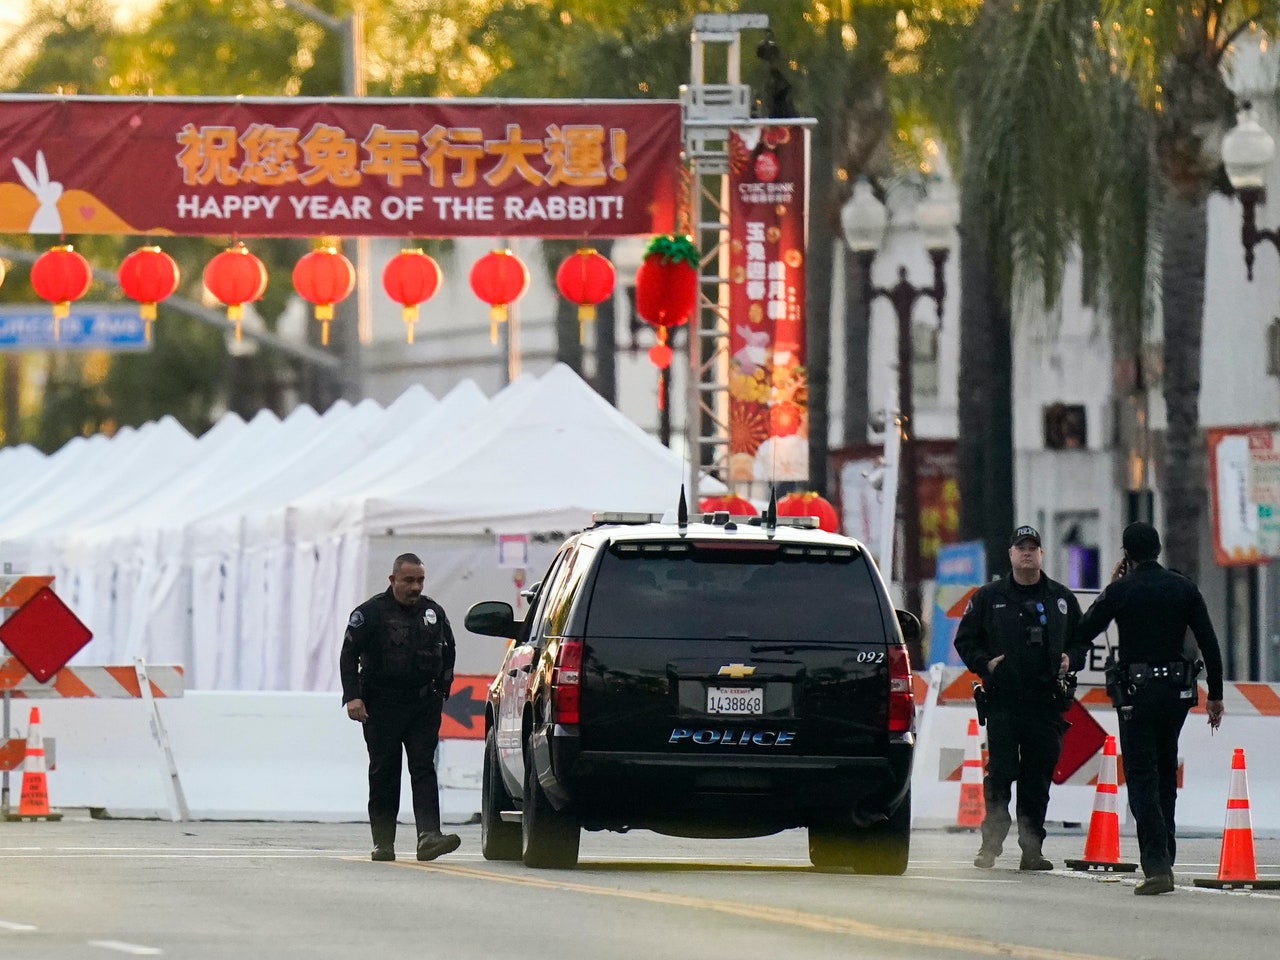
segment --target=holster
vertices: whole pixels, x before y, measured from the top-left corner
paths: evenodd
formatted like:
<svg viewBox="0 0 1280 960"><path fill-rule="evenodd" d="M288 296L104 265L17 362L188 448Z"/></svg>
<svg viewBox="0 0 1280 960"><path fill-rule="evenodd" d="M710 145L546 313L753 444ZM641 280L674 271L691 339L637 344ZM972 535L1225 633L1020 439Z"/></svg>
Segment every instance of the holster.
<svg viewBox="0 0 1280 960"><path fill-rule="evenodd" d="M1125 704L1125 683L1124 670L1117 661L1115 651L1109 651L1104 667L1105 689L1112 705L1118 709Z"/></svg>
<svg viewBox="0 0 1280 960"><path fill-rule="evenodd" d="M981 682L975 680L972 684L973 697L979 725L984 727L987 719L988 699L987 694Z"/></svg>

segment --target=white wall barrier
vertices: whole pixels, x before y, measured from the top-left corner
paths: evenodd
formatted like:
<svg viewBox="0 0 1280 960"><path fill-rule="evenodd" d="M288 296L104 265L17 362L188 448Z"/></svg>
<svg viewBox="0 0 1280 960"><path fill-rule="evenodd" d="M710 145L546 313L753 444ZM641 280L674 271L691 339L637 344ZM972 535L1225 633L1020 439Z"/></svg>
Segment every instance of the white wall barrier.
<svg viewBox="0 0 1280 960"><path fill-rule="evenodd" d="M188 692L184 698L157 701L192 818L203 819L336 820L366 820L366 754L359 726L348 719L332 693ZM117 816L164 816L170 805L165 760L151 733L144 706L136 700L54 699L40 702L43 733L59 738L58 770L49 774L51 804L64 807L95 807ZM1224 821L1233 747L1246 749L1254 833L1280 836L1280 753L1272 749L1280 729L1278 717L1256 708L1270 699L1280 708L1280 686L1229 684L1222 730L1211 736L1203 712L1192 713L1183 732L1180 750L1184 769L1178 809L1180 830L1219 832ZM956 822L960 782L946 779L949 765L963 754L972 706L938 697L949 678L940 670L921 701L913 783L914 821L917 827L939 827ZM442 810L448 822L464 822L479 812L482 740L445 740L439 753ZM1092 810L1097 759L1088 761L1072 782L1052 789L1048 820L1087 824ZM1110 734L1118 730L1114 710L1098 709L1091 713ZM402 819L411 815L407 772L402 787ZM1122 825L1129 821L1124 787L1120 786Z"/></svg>
<svg viewBox="0 0 1280 960"><path fill-rule="evenodd" d="M199 819L292 820L345 821L367 819L367 754L359 725L348 719L336 693L188 692L182 700L157 701L192 818ZM152 737L146 713L138 701L83 700L42 700L42 730L59 737L59 770L49 775L50 802L56 807L100 807L110 816L168 816L168 776L160 748ZM482 740L451 740L442 742L438 759L442 814L447 822L464 822L479 811ZM412 817L407 770L402 781L401 820Z"/></svg>

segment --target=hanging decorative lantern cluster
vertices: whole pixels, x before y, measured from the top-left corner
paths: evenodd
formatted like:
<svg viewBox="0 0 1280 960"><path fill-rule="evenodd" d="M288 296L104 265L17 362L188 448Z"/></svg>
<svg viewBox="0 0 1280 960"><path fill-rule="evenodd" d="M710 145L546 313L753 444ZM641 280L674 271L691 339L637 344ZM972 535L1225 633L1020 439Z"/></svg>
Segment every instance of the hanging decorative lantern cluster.
<svg viewBox="0 0 1280 960"><path fill-rule="evenodd" d="M472 266L469 277L470 286L477 297L490 305L491 343L497 344L497 325L508 320L508 306L525 294L529 284L529 273L524 263L509 248L489 252Z"/></svg>
<svg viewBox="0 0 1280 960"><path fill-rule="evenodd" d="M659 369L659 406L662 402L662 381L674 355L668 343L670 329L687 323L697 307L699 256L690 236L671 234L654 237L647 246L644 257L636 274L636 311L645 322L656 328L658 342L649 352L650 361Z"/></svg>
<svg viewBox="0 0 1280 960"><path fill-rule="evenodd" d="M581 248L566 258L559 266L556 276L557 287L562 296L578 305L579 343L583 343L584 323L595 319L595 307L612 295L615 282L615 271L611 262L592 248Z"/></svg>
<svg viewBox="0 0 1280 960"><path fill-rule="evenodd" d="M205 286L214 297L227 306L227 317L235 325L235 341L241 341L241 322L243 318L243 305L260 299L267 286L267 273L263 262L250 252L241 241L215 256L206 266L204 273Z"/></svg>
<svg viewBox="0 0 1280 960"><path fill-rule="evenodd" d="M414 341L415 325L419 315L418 305L429 300L440 288L442 281L442 272L436 261L419 248L405 248L388 261L383 271L382 282L384 290L393 301L402 305L402 318L406 325L406 341L411 345Z"/></svg>
<svg viewBox="0 0 1280 960"><path fill-rule="evenodd" d="M688 237L656 237L637 276L637 297L644 319L657 328L659 343L650 352L650 359L663 370L671 363L671 349L666 345L669 329L686 322L697 300L697 253ZM355 291L355 268L331 240L325 240L297 261L291 276L296 293L315 306L314 317L322 323L321 343L327 345L334 306ZM244 306L262 298L268 282L266 266L239 240L207 262L202 277L209 294L226 307L227 319L234 324L236 342L241 341ZM182 275L176 261L158 246L150 243L125 256L116 276L123 294L138 303L148 342L159 303L176 293ZM438 263L420 248L405 248L389 260L383 269L382 284L387 296L402 307L407 343L413 343L420 305L431 299L443 286L443 273ZM497 343L497 325L508 320L509 307L527 292L531 277L525 264L509 249L491 251L472 264L469 279L474 295L490 305L491 341ZM93 278L90 264L68 244L56 246L42 254L33 265L31 279L37 294L53 304L55 339L59 334L59 320L69 315L71 302L85 296ZM579 342L583 340L583 324L595 318L595 307L612 296L617 278L612 262L592 248L583 247L564 259L557 270L556 283L560 294L578 306ZM4 278L4 265L0 262L0 284Z"/></svg>
<svg viewBox="0 0 1280 960"><path fill-rule="evenodd" d="M140 304L140 314L145 322L145 340L151 340L151 325L157 315L157 303L174 294L180 279L180 273L177 263L157 245L140 247L125 258L118 270L118 280L123 291L127 296Z"/></svg>
<svg viewBox="0 0 1280 960"><path fill-rule="evenodd" d="M815 492L795 492L786 495L777 501L777 515L793 517L815 517L818 521L819 528L828 532L839 532L839 517L835 508L830 502Z"/></svg>
<svg viewBox="0 0 1280 960"><path fill-rule="evenodd" d="M722 496L714 496L703 498L699 503L699 512L706 513L726 512L733 516L757 516L759 512L751 502L744 497L734 494Z"/></svg>
<svg viewBox="0 0 1280 960"><path fill-rule="evenodd" d="M38 296L53 304L53 328L54 340L59 339L61 319L69 315L71 302L84 296L92 282L92 270L86 259L69 244L54 247L42 254L33 264L31 272L31 283Z"/></svg>
<svg viewBox="0 0 1280 960"><path fill-rule="evenodd" d="M354 266L331 242L323 241L318 247L302 257L294 267L292 278L294 287L298 294L314 305L314 316L321 324L321 344L329 345L329 324L334 314L334 304L342 301L354 291L356 277Z"/></svg>

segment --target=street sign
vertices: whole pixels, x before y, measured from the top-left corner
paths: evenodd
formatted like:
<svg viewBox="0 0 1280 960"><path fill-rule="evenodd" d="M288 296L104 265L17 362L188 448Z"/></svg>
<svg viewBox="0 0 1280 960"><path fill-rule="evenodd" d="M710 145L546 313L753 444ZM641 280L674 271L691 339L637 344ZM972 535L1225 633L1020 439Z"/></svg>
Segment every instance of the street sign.
<svg viewBox="0 0 1280 960"><path fill-rule="evenodd" d="M48 587L42 587L32 598L0 626L0 641L28 671L42 683L54 676L93 637L92 633Z"/></svg>
<svg viewBox="0 0 1280 960"><path fill-rule="evenodd" d="M1062 717L1069 725L1064 737L1059 759L1052 778L1054 783L1059 785L1067 781L1077 770L1103 747L1107 735L1105 730L1076 699Z"/></svg>
<svg viewBox="0 0 1280 960"><path fill-rule="evenodd" d="M117 304L76 302L71 305L71 314L59 321L59 336L55 340L52 310L50 304L0 308L0 351L45 350L77 351L82 350L140 351L151 348L145 336L145 324L140 315L138 307Z"/></svg>

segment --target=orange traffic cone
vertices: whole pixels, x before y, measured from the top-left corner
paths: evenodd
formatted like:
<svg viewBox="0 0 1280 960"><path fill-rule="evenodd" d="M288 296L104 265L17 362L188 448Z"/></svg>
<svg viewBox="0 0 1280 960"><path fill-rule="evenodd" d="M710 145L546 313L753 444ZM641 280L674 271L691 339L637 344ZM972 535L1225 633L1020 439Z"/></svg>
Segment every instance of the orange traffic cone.
<svg viewBox="0 0 1280 960"><path fill-rule="evenodd" d="M966 754L962 765L959 804L956 824L948 828L948 832L973 831L980 828L985 814L985 805L983 786L982 758L977 719L971 718L968 725Z"/></svg>
<svg viewBox="0 0 1280 960"><path fill-rule="evenodd" d="M1131 872L1137 870L1137 864L1120 860L1116 743L1115 736L1106 736L1097 781L1094 804L1083 859L1068 859L1064 861L1069 868L1077 870L1098 870L1110 872Z"/></svg>
<svg viewBox="0 0 1280 960"><path fill-rule="evenodd" d="M1244 750L1237 747L1233 753L1230 784L1218 875L1217 879L1197 878L1193 881L1196 886L1224 889L1235 887L1250 887L1256 889L1280 889L1280 878L1266 878L1261 880L1257 877Z"/></svg>
<svg viewBox="0 0 1280 960"><path fill-rule="evenodd" d="M13 819L60 819L62 814L51 812L48 799L45 753L41 737L39 708L33 706L31 710L24 757L23 776L18 813Z"/></svg>

